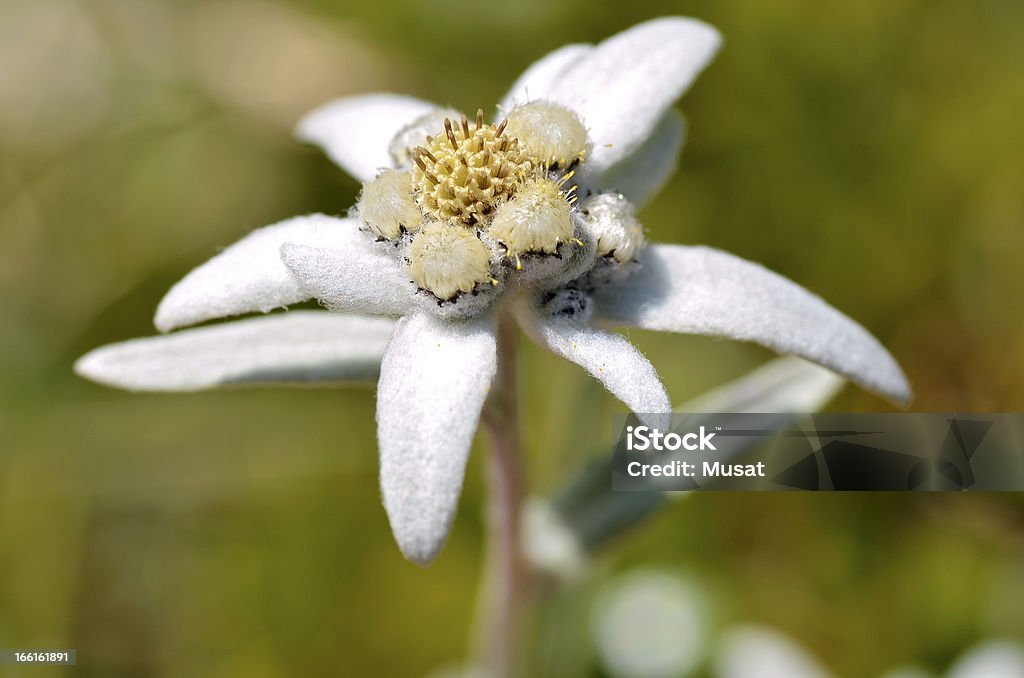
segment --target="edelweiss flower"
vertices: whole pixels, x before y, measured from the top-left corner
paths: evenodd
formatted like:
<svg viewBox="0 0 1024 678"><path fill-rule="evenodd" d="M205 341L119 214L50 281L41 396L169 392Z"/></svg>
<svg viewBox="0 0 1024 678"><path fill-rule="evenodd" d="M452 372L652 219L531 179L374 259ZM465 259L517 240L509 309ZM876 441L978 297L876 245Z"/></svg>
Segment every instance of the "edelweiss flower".
<svg viewBox="0 0 1024 678"><path fill-rule="evenodd" d="M316 110L299 124L298 136L322 146L340 166L365 183L358 203L348 218L308 215L259 229L185 276L160 303L154 322L161 333L217 318L275 309L314 298L339 315L296 312L108 346L82 357L75 369L96 381L137 390L185 390L238 382L358 378L372 372L381 354L377 415L383 501L401 552L418 563L430 563L446 540L461 489L468 452L498 362L497 329L517 323L540 344L583 367L635 412L653 416L670 412L670 402L653 367L623 336L598 328L599 323L748 340L814 361L898 402L910 393L898 364L868 332L807 291L760 266L708 248L648 244L635 211L661 187L673 170L683 137L682 119L670 108L717 51L720 37L712 27L689 18L663 18L638 25L597 45L564 46L532 65L511 88L492 123L479 111L470 116L405 97L381 94L342 99ZM391 332L390 321L367 319L359 315L399 318Z"/></svg>

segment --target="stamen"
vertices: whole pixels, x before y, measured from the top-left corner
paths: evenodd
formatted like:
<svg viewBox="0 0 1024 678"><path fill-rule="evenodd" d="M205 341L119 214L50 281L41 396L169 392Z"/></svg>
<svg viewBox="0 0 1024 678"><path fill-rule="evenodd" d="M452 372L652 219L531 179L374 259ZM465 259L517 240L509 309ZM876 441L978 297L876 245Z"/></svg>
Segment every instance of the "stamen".
<svg viewBox="0 0 1024 678"><path fill-rule="evenodd" d="M426 166L423 162L419 154L417 154L412 156L414 161L419 168L425 172L426 170Z"/></svg>
<svg viewBox="0 0 1024 678"><path fill-rule="evenodd" d="M458 149L458 145L453 131L452 126L450 119L446 118L444 122L445 130L448 139L453 149L456 150Z"/></svg>
<svg viewBox="0 0 1024 678"><path fill-rule="evenodd" d="M496 138L500 138L505 129L508 123L508 119L506 116L499 125L496 130L494 137Z"/></svg>
<svg viewBox="0 0 1024 678"><path fill-rule="evenodd" d="M461 123L464 135L464 138L468 140L470 135L467 117L463 116Z"/></svg>
<svg viewBox="0 0 1024 678"><path fill-rule="evenodd" d="M437 159L431 152L425 148L419 145L416 150L420 153L428 157L432 163L437 164Z"/></svg>
<svg viewBox="0 0 1024 678"><path fill-rule="evenodd" d="M481 108L478 108L476 114L476 131L480 130L483 124L483 112Z"/></svg>
<svg viewBox="0 0 1024 678"><path fill-rule="evenodd" d="M574 176L576 170L572 170L560 178L555 184L560 188L570 179ZM570 191L576 189L575 185Z"/></svg>

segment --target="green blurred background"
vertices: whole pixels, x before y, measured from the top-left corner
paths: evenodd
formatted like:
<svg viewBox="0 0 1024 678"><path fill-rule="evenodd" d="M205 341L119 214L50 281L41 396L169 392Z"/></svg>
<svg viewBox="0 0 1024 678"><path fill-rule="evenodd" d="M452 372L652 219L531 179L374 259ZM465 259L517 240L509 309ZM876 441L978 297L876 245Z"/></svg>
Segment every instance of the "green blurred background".
<svg viewBox="0 0 1024 678"><path fill-rule="evenodd" d="M813 0L598 3L575 0L345 2L328 0L0 0L0 633L0 647L76 647L82 676L235 676L418 675L466 653L483 544L481 450L473 456L454 534L437 564L425 571L404 561L393 544L377 493L372 391L237 390L195 395L131 395L81 381L70 374L74 358L96 345L152 332L152 311L169 284L250 229L304 212L344 213L359 187L318 152L293 141L289 129L304 111L335 96L375 90L401 91L468 110L493 105L524 67L561 43L599 40L642 19L673 13L704 18L723 31L725 48L681 104L691 127L680 171L642 217L654 240L710 244L763 263L820 294L876 333L904 365L918 395L911 409L922 411L1020 411L1024 405L1024 40L1024 4L1016 0L819 2ZM752 620L781 628L825 660L838 675L870 675L910 659L938 669L979 638L995 634L1024 639L1024 503L1009 495L741 495L708 493L672 505L598 558L588 579L553 596L536 675L604 676L588 635L591 594L617 573L639 565L684 569L706 589L712 626ZM523 370L528 467L534 492L552 493L584 459L603 453L603 421L620 407L578 368L527 346ZM677 402L745 372L769 357L765 350L730 342L633 332ZM848 387L832 410L885 410L885 403ZM36 668L17 675L64 676L60 669Z"/></svg>

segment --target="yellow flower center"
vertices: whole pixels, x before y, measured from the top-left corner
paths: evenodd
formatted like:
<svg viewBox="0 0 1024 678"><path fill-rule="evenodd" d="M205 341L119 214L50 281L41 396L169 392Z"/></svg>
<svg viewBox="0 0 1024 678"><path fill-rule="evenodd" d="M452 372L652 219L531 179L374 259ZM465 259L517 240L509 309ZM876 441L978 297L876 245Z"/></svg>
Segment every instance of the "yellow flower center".
<svg viewBox="0 0 1024 678"><path fill-rule="evenodd" d="M411 150L415 165L412 169L412 183L417 201L424 212L436 220L473 225L483 220L502 202L514 194L518 186L533 169L533 163L517 138L507 131L505 122L498 125L483 124L483 111L478 110L474 126L464 116L458 125L446 118L444 122L444 136L426 137L426 145Z"/></svg>
<svg viewBox="0 0 1024 678"><path fill-rule="evenodd" d="M513 272L522 272L521 280L551 279L562 268L567 276L573 269L569 259L562 261L563 247L584 248L575 185L568 185L589 148L586 129L575 112L552 102L536 101L515 107L500 124L485 124L481 109L472 122L464 116L443 117L443 131L438 130L444 111L435 111L414 122L393 139L391 151L399 165L411 159L411 166L385 170L365 185L355 210L368 229L380 240L392 242L407 264L410 278L420 289L432 293L440 306L457 298L463 300L460 313L482 308L494 294L480 294L489 289L498 293Z"/></svg>

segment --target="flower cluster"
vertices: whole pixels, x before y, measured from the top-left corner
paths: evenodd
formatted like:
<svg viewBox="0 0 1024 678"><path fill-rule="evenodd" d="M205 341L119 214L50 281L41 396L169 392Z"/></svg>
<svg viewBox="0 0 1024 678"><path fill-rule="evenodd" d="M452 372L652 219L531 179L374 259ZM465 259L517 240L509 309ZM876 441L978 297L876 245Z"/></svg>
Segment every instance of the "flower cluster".
<svg viewBox="0 0 1024 678"><path fill-rule="evenodd" d="M398 133L402 143L415 144L391 149L396 169L386 169L365 185L355 212L369 231L386 243L407 263L407 275L420 291L432 296L446 313L467 316L475 313L498 297L507 283L537 282L538 274L548 282L580 267L575 261L589 253L583 239L588 232L580 222L575 185L567 185L585 156L588 141L585 127L574 112L557 104L540 101L517 106L497 125L484 122L483 109L478 109L473 124L466 116L443 119L443 131L438 128L437 113L428 113Z"/></svg>
<svg viewBox="0 0 1024 678"><path fill-rule="evenodd" d="M323 147L332 159L365 184L355 211L345 219L316 215L294 218L253 232L183 278L160 302L154 323L161 333L214 319L276 309L315 298L333 313L291 312L104 346L78 360L77 373L104 383L136 390L190 390L240 383L369 379L377 374L377 417L383 501L396 539L406 558L428 564L443 546L455 514L470 446L498 363L496 330L499 319L514 319L537 343L584 368L634 412L655 417L670 412L670 401L653 366L621 335L602 328L613 325L739 339L811 360L899 403L909 400L909 386L894 359L865 329L794 283L758 265L707 247L648 244L635 213L672 175L683 140L683 121L671 107L716 53L720 40L716 29L690 18L662 18L635 26L596 45L568 45L530 66L499 105L493 123L403 96L376 94L337 100L313 112L298 125L298 136Z"/></svg>

